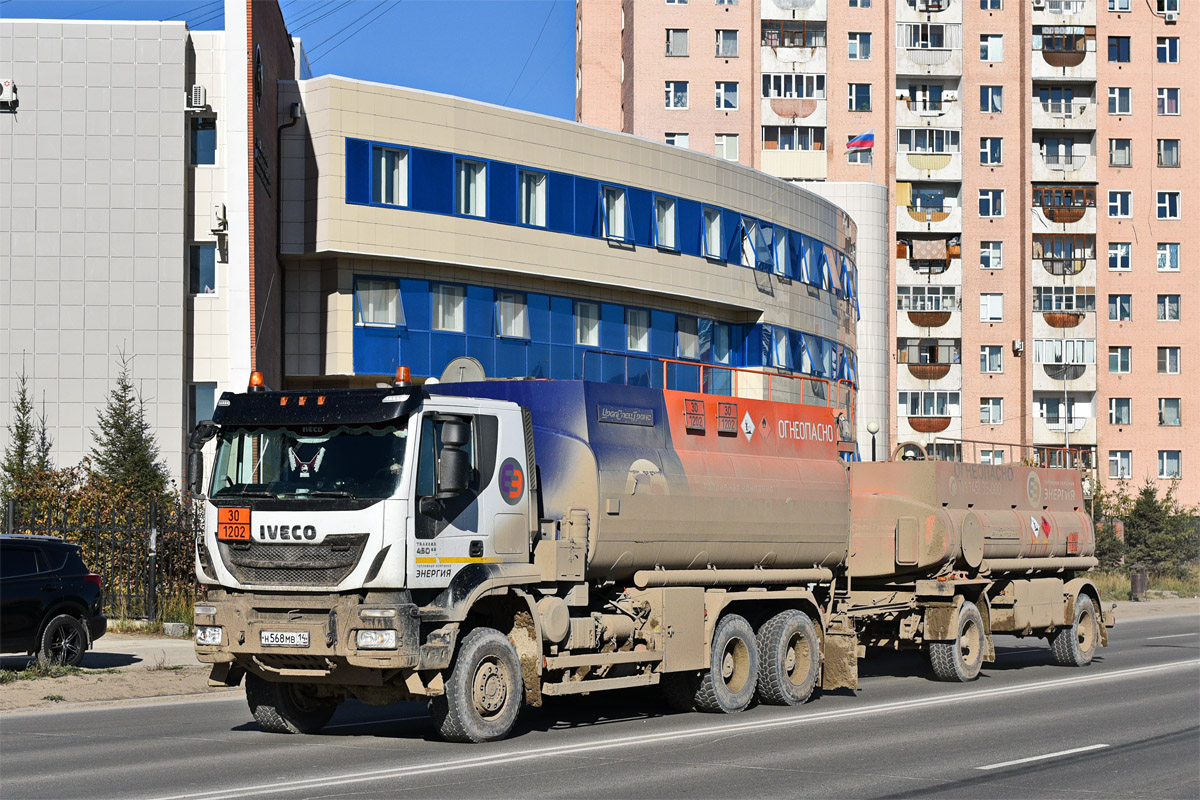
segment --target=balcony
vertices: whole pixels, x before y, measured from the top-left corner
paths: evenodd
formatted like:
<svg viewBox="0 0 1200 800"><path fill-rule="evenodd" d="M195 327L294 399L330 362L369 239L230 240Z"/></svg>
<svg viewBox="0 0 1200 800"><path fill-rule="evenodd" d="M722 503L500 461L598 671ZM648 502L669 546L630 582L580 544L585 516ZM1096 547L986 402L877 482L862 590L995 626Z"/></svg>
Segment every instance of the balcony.
<svg viewBox="0 0 1200 800"><path fill-rule="evenodd" d="M1043 152L1034 144L1033 151L1033 182L1053 182L1085 183L1097 181L1096 156L1089 154L1054 152Z"/></svg>
<svg viewBox="0 0 1200 800"><path fill-rule="evenodd" d="M771 125L800 125L814 127L826 127L827 111L827 101L823 98L762 98L762 124Z"/></svg>
<svg viewBox="0 0 1200 800"><path fill-rule="evenodd" d="M762 150L761 155L761 171L786 180L824 180L827 175L827 156L824 150L809 151L799 150Z"/></svg>
<svg viewBox="0 0 1200 800"><path fill-rule="evenodd" d="M1045 257L1039 258L1035 257L1034 261L1040 265L1046 273L1056 276L1067 277L1079 275L1094 262L1094 258L1080 257Z"/></svg>
<svg viewBox="0 0 1200 800"><path fill-rule="evenodd" d="M1041 102L1035 99L1033 103L1032 127L1036 129L1051 130L1078 130L1082 131L1095 130L1097 125L1097 104L1090 98L1071 101L1055 101Z"/></svg>
<svg viewBox="0 0 1200 800"><path fill-rule="evenodd" d="M1045 418L1034 417L1034 441L1040 443L1051 443L1064 444L1064 435L1068 436L1071 447L1096 443L1097 429L1097 421L1095 417L1087 417L1076 414L1072 416L1060 415Z"/></svg>
<svg viewBox="0 0 1200 800"><path fill-rule="evenodd" d="M930 100L913 100L901 94L897 99L897 118L896 127L903 128L935 127L942 128L962 128L962 104L956 99Z"/></svg>
<svg viewBox="0 0 1200 800"><path fill-rule="evenodd" d="M761 52L762 63L761 71L766 73L793 72L824 74L827 70L827 48L823 46L777 46L763 45Z"/></svg>
<svg viewBox="0 0 1200 800"><path fill-rule="evenodd" d="M1097 374L1096 364L1055 364L1045 363L1036 365L1033 372L1034 384L1034 391L1070 391L1095 391Z"/></svg>
<svg viewBox="0 0 1200 800"><path fill-rule="evenodd" d="M1096 54L1093 49L1084 51L1078 50L1034 50L1032 60L1033 80L1083 81L1096 82ZM1089 42L1094 48L1094 40Z"/></svg>
<svg viewBox="0 0 1200 800"><path fill-rule="evenodd" d="M898 2L892 1L896 4L896 22L922 22L945 23L958 23L962 21L963 8L962 0L902 0Z"/></svg>
<svg viewBox="0 0 1200 800"><path fill-rule="evenodd" d="M1045 310L1039 311L1035 309L1033 316L1032 334L1034 339L1059 338L1065 334L1068 338L1095 338L1097 331L1097 315L1094 311L1072 310Z"/></svg>
<svg viewBox="0 0 1200 800"><path fill-rule="evenodd" d="M961 49L941 48L913 48L899 47L897 54L897 74L909 76L932 76L961 77L963 58Z"/></svg>
<svg viewBox="0 0 1200 800"><path fill-rule="evenodd" d="M1093 206L1034 206L1032 216L1034 234L1073 233L1096 233L1098 210Z"/></svg>
<svg viewBox="0 0 1200 800"><path fill-rule="evenodd" d="M1090 26L1096 24L1097 16L1097 4L1104 0L1041 0L1033 0L1033 16L1032 21L1034 25L1069 25Z"/></svg>
<svg viewBox="0 0 1200 800"><path fill-rule="evenodd" d="M763 19L803 19L818 20L827 18L827 0L772 0L770 5L764 4L763 13ZM777 9L782 12L778 18L770 15ZM794 16L791 12L797 12Z"/></svg>
<svg viewBox="0 0 1200 800"><path fill-rule="evenodd" d="M957 182L962 180L962 157L960 152L937 153L933 152L910 152L898 152L896 163L896 179L901 181L916 180L929 180Z"/></svg>
<svg viewBox="0 0 1200 800"><path fill-rule="evenodd" d="M939 207L917 206L897 206L897 230L902 233L926 233L930 232L952 234L962 232L962 209L956 205Z"/></svg>

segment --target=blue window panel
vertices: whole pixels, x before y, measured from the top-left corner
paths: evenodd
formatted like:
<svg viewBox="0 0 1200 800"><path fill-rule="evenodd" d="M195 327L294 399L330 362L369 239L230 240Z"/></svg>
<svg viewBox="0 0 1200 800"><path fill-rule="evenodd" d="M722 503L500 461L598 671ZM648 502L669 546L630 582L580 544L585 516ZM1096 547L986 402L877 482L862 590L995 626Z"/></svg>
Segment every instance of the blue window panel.
<svg viewBox="0 0 1200 800"><path fill-rule="evenodd" d="M346 202L356 204L370 204L370 181L369 177L370 159L370 144L366 141L355 139L347 138L345 143L346 153Z"/></svg>
<svg viewBox="0 0 1200 800"><path fill-rule="evenodd" d="M705 318L698 319L698 339L699 359L704 362L711 363L714 361L713 354L713 321Z"/></svg>
<svg viewBox="0 0 1200 800"><path fill-rule="evenodd" d="M788 231L788 249L789 253L788 274L793 281L803 281L803 248L802 244L803 238L798 232Z"/></svg>
<svg viewBox="0 0 1200 800"><path fill-rule="evenodd" d="M542 342L532 341L527 344L527 375L534 378L547 379L551 378L551 369L550 358L551 348L549 344Z"/></svg>
<svg viewBox="0 0 1200 800"><path fill-rule="evenodd" d="M702 226L702 205L692 200L676 199L676 244L681 253L694 256L699 256L703 255Z"/></svg>
<svg viewBox="0 0 1200 800"><path fill-rule="evenodd" d="M399 349L397 345L398 338L396 329L355 326L353 337L353 365L355 374L367 374L394 375L398 364Z"/></svg>
<svg viewBox="0 0 1200 800"><path fill-rule="evenodd" d="M631 355L627 359L625 366L626 374L626 384L633 386L650 387L655 386L655 377L661 384L661 364L653 359Z"/></svg>
<svg viewBox="0 0 1200 800"><path fill-rule="evenodd" d="M600 318L600 348L604 350L625 351L627 342L625 332L625 306L607 303L602 303Z"/></svg>
<svg viewBox="0 0 1200 800"><path fill-rule="evenodd" d="M747 345L746 366L751 367L762 367L771 364L771 343L772 335L770 326L759 323L751 327Z"/></svg>
<svg viewBox="0 0 1200 800"><path fill-rule="evenodd" d="M559 173L550 173L548 178L547 197L547 227L553 232L574 233L574 177Z"/></svg>
<svg viewBox="0 0 1200 800"><path fill-rule="evenodd" d="M495 345L495 377L524 377L528 375L527 357L529 341L515 339L497 339Z"/></svg>
<svg viewBox="0 0 1200 800"><path fill-rule="evenodd" d="M474 358L481 363L486 376L496 376L495 352L497 340L491 337L466 336L466 355Z"/></svg>
<svg viewBox="0 0 1200 800"><path fill-rule="evenodd" d="M627 205L631 213L633 238L636 244L649 247L654 246L653 223L654 212L653 196L650 192L641 189L629 188L626 192Z"/></svg>
<svg viewBox="0 0 1200 800"><path fill-rule="evenodd" d="M550 342L557 345L573 345L575 338L574 311L574 304L572 299L563 297L551 296L550 301Z"/></svg>
<svg viewBox="0 0 1200 800"><path fill-rule="evenodd" d="M430 362L431 374L440 375L448 363L452 360L467 353L465 336L457 333L433 332L430 336Z"/></svg>
<svg viewBox="0 0 1200 800"><path fill-rule="evenodd" d="M529 327L530 339L534 341L549 342L551 338L550 331L550 297L542 294L526 293L526 310Z"/></svg>
<svg viewBox="0 0 1200 800"><path fill-rule="evenodd" d="M650 353L655 356L662 357L675 357L675 314L668 312L656 310L651 310L650 347Z"/></svg>
<svg viewBox="0 0 1200 800"><path fill-rule="evenodd" d="M451 154L414 148L411 152L412 165L410 190L411 198L411 207L415 210L435 213L450 214L453 210L454 172L454 159Z"/></svg>
<svg viewBox="0 0 1200 800"><path fill-rule="evenodd" d="M602 360L600 380L607 383L626 384L626 371L628 366L626 356L615 354L603 354ZM588 377L591 377L590 368ZM593 365L589 364L589 368Z"/></svg>
<svg viewBox="0 0 1200 800"><path fill-rule="evenodd" d="M571 380L600 380L600 354L593 350L589 350L584 347L577 346L572 348L572 363Z"/></svg>
<svg viewBox="0 0 1200 800"><path fill-rule="evenodd" d="M670 390L694 392L700 392L700 366L696 364L687 364L671 362L666 365L666 388Z"/></svg>
<svg viewBox="0 0 1200 800"><path fill-rule="evenodd" d="M400 292L405 322L408 327L420 330L429 330L431 326L431 307L429 282L424 280L401 279L400 284Z"/></svg>
<svg viewBox="0 0 1200 800"><path fill-rule="evenodd" d="M569 380L574 378L574 347L567 345L551 345L550 350L550 378L557 380Z"/></svg>
<svg viewBox="0 0 1200 800"><path fill-rule="evenodd" d="M597 181L576 177L574 181L575 187L575 213L574 232L579 235L595 237L603 236L600 224L599 193L599 185Z"/></svg>
<svg viewBox="0 0 1200 800"><path fill-rule="evenodd" d="M487 191L488 195L487 218L492 221L511 224L515 224L517 217L517 169L515 165L492 161L487 164Z"/></svg>
<svg viewBox="0 0 1200 800"><path fill-rule="evenodd" d="M722 210L721 233L724 240L722 250L724 254L724 260L735 265L741 264L741 246L742 224L740 214L727 210Z"/></svg>
<svg viewBox="0 0 1200 800"><path fill-rule="evenodd" d="M422 376L431 376L435 375L430 366L430 334L425 331L415 331L409 329L400 331L399 344L399 364L408 366L413 375Z"/></svg>
<svg viewBox="0 0 1200 800"><path fill-rule="evenodd" d="M468 335L490 337L494 336L496 332L495 306L494 292L493 288L467 285L466 289L465 308L465 328Z"/></svg>

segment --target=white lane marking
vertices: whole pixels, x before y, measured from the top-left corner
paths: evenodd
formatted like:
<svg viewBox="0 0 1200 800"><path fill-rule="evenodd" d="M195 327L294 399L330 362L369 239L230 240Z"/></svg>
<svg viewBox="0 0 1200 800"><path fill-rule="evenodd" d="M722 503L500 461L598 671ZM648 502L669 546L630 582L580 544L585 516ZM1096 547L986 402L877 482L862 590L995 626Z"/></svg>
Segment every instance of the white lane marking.
<svg viewBox="0 0 1200 800"><path fill-rule="evenodd" d="M1111 745L1105 744L1097 744L1078 748L1019 759L983 766L977 767L978 770L991 770L1032 762L1045 760L1101 749L1107 748Z"/></svg>
<svg viewBox="0 0 1200 800"><path fill-rule="evenodd" d="M1200 666L1200 658L1092 675L1050 680L1010 687L960 692L945 696L870 705L861 707L771 720L711 723L687 730L617 737L584 743L549 746L505 754L496 754L398 767L365 772L359 771L317 778L282 781L185 794L163 796L174 800L212 800L284 793L389 779L406 778L481 767L493 768L500 765L550 757L562 756L714 736L722 736L797 726L837 719L842 719L994 698L1035 691L1081 685Z"/></svg>
<svg viewBox="0 0 1200 800"><path fill-rule="evenodd" d="M1200 635L1200 633L1192 632L1193 633L1188 633L1169 635L1151 637L1147 637L1147 641L1165 639L1187 637L1196 636Z"/></svg>

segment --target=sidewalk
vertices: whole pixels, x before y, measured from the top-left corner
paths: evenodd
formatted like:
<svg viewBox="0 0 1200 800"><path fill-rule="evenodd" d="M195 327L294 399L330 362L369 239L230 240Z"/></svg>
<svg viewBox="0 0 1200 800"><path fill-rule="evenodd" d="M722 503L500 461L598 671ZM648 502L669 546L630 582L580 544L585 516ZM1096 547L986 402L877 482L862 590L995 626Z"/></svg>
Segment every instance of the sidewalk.
<svg viewBox="0 0 1200 800"><path fill-rule="evenodd" d="M86 653L80 666L82 670L136 669L186 667L201 667L200 662L196 658L192 638L172 638L151 634L136 634L108 633L96 641L93 649ZM30 657L19 655L0 655L0 667L7 669L21 669L31 661Z"/></svg>

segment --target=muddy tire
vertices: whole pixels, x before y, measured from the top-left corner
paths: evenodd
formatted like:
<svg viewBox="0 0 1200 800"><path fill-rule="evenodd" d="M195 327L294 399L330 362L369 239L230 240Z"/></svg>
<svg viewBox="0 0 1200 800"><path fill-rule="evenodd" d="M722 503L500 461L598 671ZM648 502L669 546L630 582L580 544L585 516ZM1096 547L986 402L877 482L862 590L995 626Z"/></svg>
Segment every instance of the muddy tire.
<svg viewBox="0 0 1200 800"><path fill-rule="evenodd" d="M931 664L936 679L949 682L970 682L977 678L982 667L986 638L986 634L979 610L973 603L964 602L959 610L957 626L957 635L954 640L945 642L932 642L927 645Z"/></svg>
<svg viewBox="0 0 1200 800"><path fill-rule="evenodd" d="M719 621L714 632L709 668L702 673L694 698L696 710L711 713L737 713L748 707L754 697L759 670L757 646L753 630L744 617L731 613Z"/></svg>
<svg viewBox="0 0 1200 800"><path fill-rule="evenodd" d="M518 652L508 637L493 628L476 628L465 637L460 647L442 696L431 698L429 706L431 716L440 737L449 742L477 743L502 739L511 732L523 703L523 678Z"/></svg>
<svg viewBox="0 0 1200 800"><path fill-rule="evenodd" d="M1050 635L1050 644L1055 660L1059 665L1081 667L1090 664L1094 656L1100 635L1095 607L1090 597L1082 594L1076 599L1073 625L1059 629Z"/></svg>
<svg viewBox="0 0 1200 800"><path fill-rule="evenodd" d="M37 657L38 662L45 666L58 665L75 667L79 666L86 651L88 642L87 633L79 620L72 615L62 614L51 619L44 628L38 644Z"/></svg>
<svg viewBox="0 0 1200 800"><path fill-rule="evenodd" d="M316 697L308 693L303 685L268 681L251 673L246 674L246 692L248 705L256 721L263 730L273 733L302 734L316 733L327 724L335 711L339 702L333 699Z"/></svg>
<svg viewBox="0 0 1200 800"><path fill-rule="evenodd" d="M660 687L665 701L672 710L679 712L691 712L696 710L695 703L695 696L699 681L698 677L693 673L683 672L685 673L669 673L662 676Z"/></svg>
<svg viewBox="0 0 1200 800"><path fill-rule="evenodd" d="M820 654L820 643L817 631L808 615L800 611L792 610L775 615L761 626L756 636L759 661L757 697L762 704L792 706L803 704L810 698L818 679Z"/></svg>

